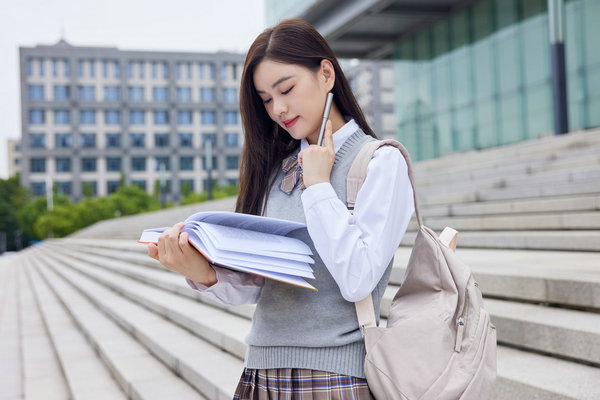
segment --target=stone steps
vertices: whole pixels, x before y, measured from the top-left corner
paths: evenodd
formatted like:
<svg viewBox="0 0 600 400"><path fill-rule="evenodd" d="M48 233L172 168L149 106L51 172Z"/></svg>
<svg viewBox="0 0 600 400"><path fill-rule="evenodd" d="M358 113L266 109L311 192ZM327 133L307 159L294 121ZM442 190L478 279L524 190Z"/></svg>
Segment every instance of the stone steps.
<svg viewBox="0 0 600 400"><path fill-rule="evenodd" d="M92 282L103 285L157 313L194 333L213 345L235 355L240 361L243 356L245 349L243 338L249 329L251 312L232 313L229 307L212 305L208 303L200 304L194 297L195 293L184 284L183 278L171 273L131 265L127 268L119 267L117 261L113 261L109 264L107 259L100 256L90 257L85 253L79 253L79 257L74 256L78 253L71 249L54 247L50 253L53 258L60 259L62 265L86 275ZM600 378L600 369L585 365L561 360L535 353L499 346L499 359L501 354L518 352L519 357L505 357L507 363L499 370L516 368L525 361L540 368L553 365L556 370L548 371L551 376L573 379L580 376ZM503 387L495 389L494 399L507 399L506 393L513 393L523 389L522 385L526 385L527 392L542 398L548 394L554 396L549 398L592 398L581 393L600 393L600 383L590 388L589 383L581 382L590 390L579 393L576 388L568 390L549 390L545 385L545 380L537 373L530 372L516 379L508 374L501 374L499 379ZM542 328L555 333L558 328L541 323ZM188 296L181 295L181 290L194 293ZM134 268L139 269L139 274L134 278ZM178 286L173 292L173 286Z"/></svg>
<svg viewBox="0 0 600 400"><path fill-rule="evenodd" d="M181 377L185 384L193 387L209 399L230 399L232 395L243 367L239 355L235 357L224 353L227 343L220 342L223 338L214 334L210 335L210 325L219 323L220 315L211 308L189 299L154 288L142 283L132 281L87 263L78 261L53 252L51 258L46 261L57 274L84 293L88 301L129 334L133 340L144 346L144 351L164 368L168 368L171 373ZM163 391L162 398L184 398L177 391L167 396ZM193 323L188 323L188 314L193 314ZM206 334L205 338L197 335L199 330ZM181 309L182 305L192 307ZM210 339L218 341L211 344ZM164 383L168 388L171 383ZM227 329L227 325L220 328Z"/></svg>
<svg viewBox="0 0 600 400"><path fill-rule="evenodd" d="M492 317L492 321L498 326L498 340L515 346L530 348L538 351L575 359L600 365L600 314L532 305L499 300L485 299ZM181 288L182 280L179 276L158 271L146 271L129 265L121 261L106 260L105 257L62 248L70 258L88 262L152 286L177 293L190 292L187 287ZM390 305L398 286L390 285L387 289L382 302L382 316L387 317ZM552 340L546 342L532 343L530 339L539 337L554 338L567 338L566 343L556 343ZM516 333L526 332L529 336L523 338L516 336L514 332L515 326L519 329ZM600 294L600 278L594 286ZM519 285L518 279L514 279L512 284ZM586 343L586 350L582 351L582 343ZM572 277L577 274L573 270ZM252 316L250 308L248 315Z"/></svg>
<svg viewBox="0 0 600 400"><path fill-rule="evenodd" d="M144 399L159 399L170 398L202 400L202 396L162 363L152 356L146 348L135 338L130 335L116 322L108 317L105 310L118 305L122 306L115 296L105 296L101 307L93 303L83 295L89 289L78 282L69 281L70 272L65 270L46 254L36 254L35 269L64 306L66 311L76 322L79 328L83 333L97 352L100 358L118 383L127 398ZM60 273L55 272L60 269Z"/></svg>
<svg viewBox="0 0 600 400"><path fill-rule="evenodd" d="M534 250L588 251L592 252L596 252L600 251L600 231L596 230L552 231L532 231L525 230L521 231L482 231L460 232L460 246L466 248L509 249ZM412 246L416 236L416 231L406 233L401 243L402 246Z"/></svg>
<svg viewBox="0 0 600 400"><path fill-rule="evenodd" d="M28 279L22 278L23 284L21 292L23 310L30 310L23 313L24 324L23 335L24 365L26 388L26 399L72 398L76 399L97 400L109 398L117 400L127 398L78 327L43 278L31 265L27 265L20 274L28 274ZM29 327L24 325L27 320ZM30 377L28 371L32 372Z"/></svg>

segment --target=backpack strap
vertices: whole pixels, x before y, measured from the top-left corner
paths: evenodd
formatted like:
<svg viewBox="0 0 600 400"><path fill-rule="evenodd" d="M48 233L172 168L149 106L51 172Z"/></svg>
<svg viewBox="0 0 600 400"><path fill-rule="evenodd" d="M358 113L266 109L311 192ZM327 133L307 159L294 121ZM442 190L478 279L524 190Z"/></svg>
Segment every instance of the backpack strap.
<svg viewBox="0 0 600 400"><path fill-rule="evenodd" d="M418 206L416 192L414 182L412 165L410 159L409 153L401 143L393 139L370 141L363 146L354 160L346 177L347 195L347 205L350 212L353 213L357 195L366 178L367 170L368 165L375 151L381 147L386 146L392 146L397 148L402 154L405 159L408 169L408 174L413 191L414 205L417 222L420 228L422 225L422 221ZM375 312L371 293L361 301L355 302L355 306L359 324L362 333L364 328L377 327Z"/></svg>
<svg viewBox="0 0 600 400"><path fill-rule="evenodd" d="M422 225L422 221L418 205L413 175L413 171L409 153L401 143L392 139L370 141L363 146L354 160L346 177L347 197L347 206L351 213L353 213L357 195L366 178L367 170L368 165L375 151L381 147L386 146L392 146L397 148L402 154L406 162L408 169L408 174L413 191L414 205L417 222L420 228Z"/></svg>

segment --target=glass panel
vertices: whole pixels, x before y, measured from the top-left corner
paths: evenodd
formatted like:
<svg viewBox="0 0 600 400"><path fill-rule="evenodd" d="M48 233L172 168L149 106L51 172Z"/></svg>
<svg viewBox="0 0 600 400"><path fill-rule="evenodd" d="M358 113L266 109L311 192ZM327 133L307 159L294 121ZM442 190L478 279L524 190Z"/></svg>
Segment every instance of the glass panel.
<svg viewBox="0 0 600 400"><path fill-rule="evenodd" d="M523 139L523 135L521 121L521 102L520 95L513 95L511 96L505 96L500 99L501 123L500 125L501 129L501 143L512 143Z"/></svg>
<svg viewBox="0 0 600 400"><path fill-rule="evenodd" d="M597 64L600 64L600 52L598 46L598 39L600 36L600 25L598 22L600 18L600 1L596 0L583 0L583 16L584 40L586 64L589 66Z"/></svg>
<svg viewBox="0 0 600 400"><path fill-rule="evenodd" d="M522 63L524 71L524 84L527 85L539 83L550 79L550 53L549 45L547 16L544 14L523 22L521 29L521 38L523 49L522 53L524 58Z"/></svg>

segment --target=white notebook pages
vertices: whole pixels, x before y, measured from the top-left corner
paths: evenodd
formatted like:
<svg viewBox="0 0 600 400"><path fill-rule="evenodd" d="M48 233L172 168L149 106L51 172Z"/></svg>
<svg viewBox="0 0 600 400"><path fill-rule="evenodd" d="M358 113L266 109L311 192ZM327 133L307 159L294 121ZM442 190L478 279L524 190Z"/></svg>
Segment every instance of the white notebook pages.
<svg viewBox="0 0 600 400"><path fill-rule="evenodd" d="M303 278L314 279L313 271L309 264L314 263L311 248L299 239L284 236L294 230L304 228L305 224L272 218L231 212L220 211L216 212L199 212L187 218L181 231L189 233L189 242L211 262L217 265L235 270L254 274L317 291L315 287L306 282ZM143 243L156 243L160 234L168 227L144 230L138 242Z"/></svg>

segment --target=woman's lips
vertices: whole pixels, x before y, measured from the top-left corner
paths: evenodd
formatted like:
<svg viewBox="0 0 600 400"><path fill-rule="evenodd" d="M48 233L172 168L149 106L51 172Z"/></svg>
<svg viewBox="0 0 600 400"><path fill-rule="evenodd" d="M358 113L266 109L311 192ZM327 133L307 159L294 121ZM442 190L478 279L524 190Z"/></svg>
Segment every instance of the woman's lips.
<svg viewBox="0 0 600 400"><path fill-rule="evenodd" d="M292 127L298 120L299 116L295 117L295 118L283 121L283 123L288 129Z"/></svg>

